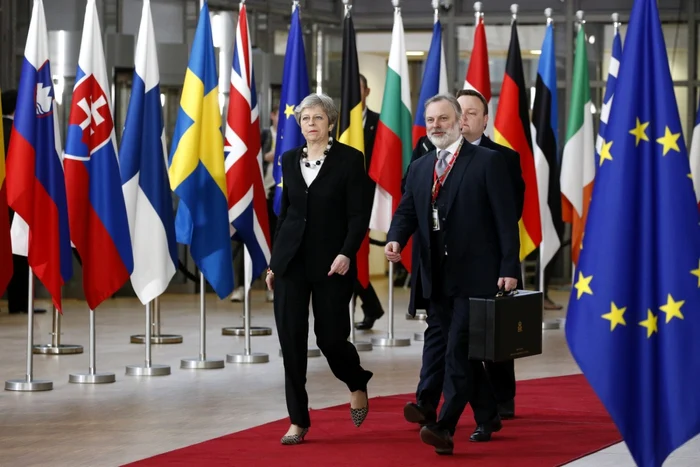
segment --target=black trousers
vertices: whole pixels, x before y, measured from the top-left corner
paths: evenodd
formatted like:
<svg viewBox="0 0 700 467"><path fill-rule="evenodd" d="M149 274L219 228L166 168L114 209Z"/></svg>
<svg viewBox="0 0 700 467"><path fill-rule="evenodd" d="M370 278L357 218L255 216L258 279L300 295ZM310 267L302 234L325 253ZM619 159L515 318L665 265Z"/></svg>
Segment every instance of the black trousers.
<svg viewBox="0 0 700 467"><path fill-rule="evenodd" d="M442 393L445 370L445 355L447 346L440 325L440 320L436 313L428 310L426 322L427 327L424 333L424 343L420 376L416 394L416 401L421 405L437 408ZM516 387L514 364L513 359L505 362L484 362L485 370L494 396L497 403L502 403L510 401L515 397ZM474 417L477 424L484 424L491 420L492 415L488 406L482 407L477 399L471 403L474 413Z"/></svg>
<svg viewBox="0 0 700 467"><path fill-rule="evenodd" d="M367 288L363 287L359 280L356 279L354 285L354 295L360 298L362 302L362 307L365 318L372 319L378 319L383 313L382 305L371 283L369 283Z"/></svg>
<svg viewBox="0 0 700 467"><path fill-rule="evenodd" d="M444 402L441 408L437 423L440 428L447 429L450 433L454 434L458 422L467 404L471 402L473 407L477 407L484 420L491 420L497 416L497 405L482 362L469 360L468 356L469 340L469 298L446 297L435 300L431 300L430 309L439 318L442 337L446 341L445 362L445 371L443 383Z"/></svg>
<svg viewBox="0 0 700 467"><path fill-rule="evenodd" d="M350 391L367 390L367 384L372 376L372 372L362 369L357 349L348 341L351 329L348 317L348 306L352 295L355 276L352 269L346 276L335 275L312 281L307 278L302 256L294 259L283 276L275 277L274 312L283 358L285 373L285 390L287 406L291 423L303 428L311 426L308 408L308 397L305 387L306 382L309 316L309 301L312 305L314 316L314 330L319 348L326 358L331 370L336 377L345 383Z"/></svg>
<svg viewBox="0 0 700 467"><path fill-rule="evenodd" d="M13 255L13 275L8 285L7 289L8 309L9 313L18 313L28 311L28 295L29 291L28 287L29 267L27 257L19 255Z"/></svg>

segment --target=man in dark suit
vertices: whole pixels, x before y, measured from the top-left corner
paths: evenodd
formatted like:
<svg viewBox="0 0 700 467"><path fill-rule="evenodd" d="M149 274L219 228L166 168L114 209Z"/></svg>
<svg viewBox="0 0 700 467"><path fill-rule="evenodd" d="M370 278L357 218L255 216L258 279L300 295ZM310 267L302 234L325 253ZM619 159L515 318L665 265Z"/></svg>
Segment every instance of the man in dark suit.
<svg viewBox="0 0 700 467"><path fill-rule="evenodd" d="M370 89L367 85L367 81L365 76L360 74L360 92L363 111L364 143L365 169L369 171L377 127L379 122L379 114L370 110L366 104L366 99L370 93ZM354 288L354 295L361 299L364 316L364 320L355 324L356 329L361 330L371 330L376 320L380 318L384 313L381 303L371 283L368 284L367 288L363 287L359 280L356 280ZM367 174L365 182L365 187L364 196L366 203L367 218L370 218L374 197L376 184Z"/></svg>
<svg viewBox="0 0 700 467"><path fill-rule="evenodd" d="M418 403L409 403L405 408L407 421L425 423L435 418L435 408L438 404L442 390L446 344L441 332L437 318L428 314L425 334L422 366L416 395ZM471 143L496 151L503 155L508 168L509 179L514 193L518 219L522 215L525 187L521 172L519 153L490 140L483 132L488 120L488 105L482 95L473 90L460 90L457 95L462 111L462 125L461 132L465 139ZM485 362L485 366L498 406L499 415L503 419L514 418L515 376L513 360L506 362ZM415 309L425 309L427 305L420 295L420 278L416 273L412 279L416 282L412 288L408 312L415 315ZM488 441L491 437L490 425L481 423L476 415L479 410L473 405L477 426L471 437L471 441ZM426 136L419 141L413 153L412 162L435 148ZM418 263L417 249L414 245L414 264ZM522 284L519 268L517 275L518 283Z"/></svg>
<svg viewBox="0 0 700 467"><path fill-rule="evenodd" d="M407 173L404 194L392 220L385 249L386 258L393 262L401 261L401 250L415 232L414 242L420 245L419 271L423 298L429 300L428 314L436 315L446 345L443 390L444 400L439 417L421 428L420 435L423 442L433 446L438 454L451 454L453 449L452 435L467 403L472 402L476 418L492 432L500 430L502 426L493 394L483 364L468 359L469 337L469 297L493 297L501 289L509 291L517 287L519 243L517 208L510 181L502 175L508 171L504 156L491 150L468 143L460 134L461 108L454 96L438 95L426 101L426 125L429 137L437 149L413 162Z"/></svg>

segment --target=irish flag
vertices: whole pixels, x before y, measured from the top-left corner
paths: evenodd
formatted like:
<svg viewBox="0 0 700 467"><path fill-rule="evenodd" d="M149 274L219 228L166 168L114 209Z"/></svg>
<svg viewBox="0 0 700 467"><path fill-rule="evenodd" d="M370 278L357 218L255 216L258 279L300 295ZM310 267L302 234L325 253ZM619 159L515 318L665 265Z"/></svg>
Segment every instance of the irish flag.
<svg viewBox="0 0 700 467"><path fill-rule="evenodd" d="M592 105L590 90L584 26L581 25L578 32L575 55L572 95L565 144L562 158L560 179L562 196L562 216L564 221L572 224L572 237L571 242L573 263L577 264L582 243L585 223L592 192L595 173L595 152L593 122L591 110Z"/></svg>
<svg viewBox="0 0 700 467"><path fill-rule="evenodd" d="M403 173L409 164L412 152L412 123L408 67L404 37L404 32L400 8L395 8L391 47L384 93L379 122L376 134L369 175L377 183L369 228L387 233L393 214L401 198L401 181ZM407 247L402 254L404 264L410 272L410 252Z"/></svg>

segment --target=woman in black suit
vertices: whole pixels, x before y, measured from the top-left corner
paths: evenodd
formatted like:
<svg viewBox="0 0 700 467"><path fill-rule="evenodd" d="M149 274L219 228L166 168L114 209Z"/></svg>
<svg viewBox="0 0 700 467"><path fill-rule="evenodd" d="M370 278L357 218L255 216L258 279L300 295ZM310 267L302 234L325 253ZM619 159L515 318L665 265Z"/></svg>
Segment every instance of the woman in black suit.
<svg viewBox="0 0 700 467"><path fill-rule="evenodd" d="M293 111L307 144L286 152L281 157L283 180L282 200L270 265L266 279L269 290L274 290L274 313L284 361L286 399L291 425L286 435L281 439L282 444L299 444L309 430L308 396L305 389L307 365L308 317L310 300L314 311L314 329L318 346L325 356L334 375L346 384L350 392L350 414L353 422L358 428L368 414L367 384L373 373L362 368L357 350L348 340L350 329L348 308L357 274L355 259L368 227L368 219L363 200L365 178L363 154L351 147L335 141L329 136L338 118L338 112L332 100L324 94L310 94Z"/></svg>

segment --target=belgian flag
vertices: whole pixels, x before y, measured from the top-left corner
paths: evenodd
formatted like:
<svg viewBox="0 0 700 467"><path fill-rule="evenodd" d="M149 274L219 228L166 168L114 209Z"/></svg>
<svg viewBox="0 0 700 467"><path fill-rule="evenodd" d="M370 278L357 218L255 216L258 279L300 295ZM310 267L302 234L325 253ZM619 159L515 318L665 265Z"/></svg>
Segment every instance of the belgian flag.
<svg viewBox="0 0 700 467"><path fill-rule="evenodd" d="M512 24L511 37L503 82L494 124L495 141L499 144L509 147L519 153L523 179L526 185L523 213L519 223L520 231L520 257L521 261L539 246L542 240L542 234L537 181L530 128L529 110L517 29L517 24L515 19Z"/></svg>
<svg viewBox="0 0 700 467"><path fill-rule="evenodd" d="M337 134L338 141L353 147L364 154L364 142L363 111L361 102L359 70L356 43L356 36L349 7L344 18L342 65L341 102ZM358 279L365 289L369 284L369 238L367 234L357 255ZM356 196L363 196L363 192L359 192ZM365 171L369 168L365 164Z"/></svg>

